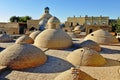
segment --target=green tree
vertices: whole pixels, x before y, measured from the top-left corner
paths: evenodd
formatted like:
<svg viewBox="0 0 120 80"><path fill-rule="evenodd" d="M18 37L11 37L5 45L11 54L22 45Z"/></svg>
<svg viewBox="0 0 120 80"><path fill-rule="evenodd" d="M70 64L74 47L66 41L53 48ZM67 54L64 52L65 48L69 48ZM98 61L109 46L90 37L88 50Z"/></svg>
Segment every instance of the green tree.
<svg viewBox="0 0 120 80"><path fill-rule="evenodd" d="M109 25L112 26L112 32L115 32L116 31L116 27L117 21L116 19L110 19L109 21Z"/></svg>
<svg viewBox="0 0 120 80"><path fill-rule="evenodd" d="M15 16L11 16L13 17L10 17L10 22L18 22L19 18Z"/></svg>
<svg viewBox="0 0 120 80"><path fill-rule="evenodd" d="M120 19L118 17L116 27L116 32L119 33L120 33Z"/></svg>
<svg viewBox="0 0 120 80"><path fill-rule="evenodd" d="M29 16L25 16L21 17L17 16L19 17L13 16L11 17L10 18L10 22L27 22L27 20L31 20L32 18Z"/></svg>

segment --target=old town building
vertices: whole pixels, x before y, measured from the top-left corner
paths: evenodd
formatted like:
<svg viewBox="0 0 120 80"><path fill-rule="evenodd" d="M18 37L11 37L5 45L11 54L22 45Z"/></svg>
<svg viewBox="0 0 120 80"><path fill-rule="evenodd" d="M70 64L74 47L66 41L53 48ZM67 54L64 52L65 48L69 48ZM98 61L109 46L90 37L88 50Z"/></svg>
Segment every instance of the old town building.
<svg viewBox="0 0 120 80"><path fill-rule="evenodd" d="M66 23L65 21L65 25L66 29L74 29L74 27L76 27L78 25L84 26L85 27L85 31L87 35L88 34L94 31L102 28L103 29L108 30L106 31L111 31L111 27L109 25L109 17L106 16L106 17L101 16L97 17L91 16L93 17L90 17L86 15L85 17L80 17L82 16L78 17L73 16L75 17L68 17Z"/></svg>
<svg viewBox="0 0 120 80"><path fill-rule="evenodd" d="M25 23L20 23L14 22L2 23L1 21L0 26L0 34L4 33L11 34L24 34L26 32L27 24Z"/></svg>

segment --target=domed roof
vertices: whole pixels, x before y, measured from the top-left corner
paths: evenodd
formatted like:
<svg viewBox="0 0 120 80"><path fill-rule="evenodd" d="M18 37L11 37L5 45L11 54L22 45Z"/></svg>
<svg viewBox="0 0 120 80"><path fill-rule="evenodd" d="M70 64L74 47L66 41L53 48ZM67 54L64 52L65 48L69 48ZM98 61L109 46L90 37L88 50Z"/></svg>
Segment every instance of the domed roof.
<svg viewBox="0 0 120 80"><path fill-rule="evenodd" d="M52 17L52 15L48 13L44 13L40 18L40 20L44 19L48 19L47 20Z"/></svg>
<svg viewBox="0 0 120 80"><path fill-rule="evenodd" d="M60 20L56 17L55 16L51 17L48 21L48 25L50 23L60 23Z"/></svg>
<svg viewBox="0 0 120 80"><path fill-rule="evenodd" d="M108 32L104 30L100 29L96 31L95 31L90 34L89 34L83 39L86 40L92 40L100 44L109 44L118 43L119 42L118 39L113 36Z"/></svg>
<svg viewBox="0 0 120 80"><path fill-rule="evenodd" d="M106 62L106 60L97 52L89 48L85 47L84 48L78 49L72 52L67 56L67 60L71 63L76 66L100 66L105 64Z"/></svg>
<svg viewBox="0 0 120 80"><path fill-rule="evenodd" d="M101 48L99 44L91 40L86 40L82 42L79 44L79 47L87 47L92 49L96 51L101 51Z"/></svg>
<svg viewBox="0 0 120 80"><path fill-rule="evenodd" d="M15 44L16 43L26 43L33 44L34 42L34 40L30 37L26 35L24 35L20 37L16 40Z"/></svg>
<svg viewBox="0 0 120 80"><path fill-rule="evenodd" d="M0 34L0 42L8 42L13 41L13 40L12 36L5 34Z"/></svg>
<svg viewBox="0 0 120 80"><path fill-rule="evenodd" d="M56 17L52 17L48 20L47 25L48 29L55 29L60 28L60 20Z"/></svg>
<svg viewBox="0 0 120 80"><path fill-rule="evenodd" d="M83 28L84 27L79 25L75 27L74 30L75 31L81 31Z"/></svg>
<svg viewBox="0 0 120 80"><path fill-rule="evenodd" d="M71 69L64 72L57 76L54 80L97 80L91 77L91 76L84 72L79 69L75 68L71 68Z"/></svg>
<svg viewBox="0 0 120 80"><path fill-rule="evenodd" d="M27 68L34 67L44 64L46 62L47 58L43 51L40 49L32 45L28 44L15 44L7 48L0 53L0 66L7 66L8 68L15 69L22 69Z"/></svg>
<svg viewBox="0 0 120 80"><path fill-rule="evenodd" d="M30 37L34 40L40 32L41 31L36 31L32 32L29 36Z"/></svg>
<svg viewBox="0 0 120 80"><path fill-rule="evenodd" d="M43 31L36 37L35 42L34 44L38 47L48 48L53 49L60 49L69 48L72 44L72 40L70 36L65 32L60 29L47 29Z"/></svg>

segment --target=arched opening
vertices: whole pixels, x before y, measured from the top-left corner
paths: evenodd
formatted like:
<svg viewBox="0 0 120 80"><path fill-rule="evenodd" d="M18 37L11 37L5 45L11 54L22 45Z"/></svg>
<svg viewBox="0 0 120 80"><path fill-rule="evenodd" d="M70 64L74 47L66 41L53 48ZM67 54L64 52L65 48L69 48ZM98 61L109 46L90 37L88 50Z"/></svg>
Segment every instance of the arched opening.
<svg viewBox="0 0 120 80"><path fill-rule="evenodd" d="M32 27L28 30L31 31L33 31L37 28L33 27Z"/></svg>
<svg viewBox="0 0 120 80"><path fill-rule="evenodd" d="M72 21L70 26L72 27L73 26L73 22Z"/></svg>
<svg viewBox="0 0 120 80"><path fill-rule="evenodd" d="M91 34L91 36L94 36L94 34Z"/></svg>
<svg viewBox="0 0 120 80"><path fill-rule="evenodd" d="M2 34L2 31L0 31L0 34Z"/></svg>
<svg viewBox="0 0 120 80"><path fill-rule="evenodd" d="M89 33L92 33L93 31L93 29L91 29L90 28Z"/></svg>
<svg viewBox="0 0 120 80"><path fill-rule="evenodd" d="M15 32L12 33L15 34Z"/></svg>
<svg viewBox="0 0 120 80"><path fill-rule="evenodd" d="M19 34L24 34L24 31L25 27L23 26L19 26ZM15 32L12 33L15 34Z"/></svg>
<svg viewBox="0 0 120 80"><path fill-rule="evenodd" d="M78 23L75 25L78 26L80 24Z"/></svg>

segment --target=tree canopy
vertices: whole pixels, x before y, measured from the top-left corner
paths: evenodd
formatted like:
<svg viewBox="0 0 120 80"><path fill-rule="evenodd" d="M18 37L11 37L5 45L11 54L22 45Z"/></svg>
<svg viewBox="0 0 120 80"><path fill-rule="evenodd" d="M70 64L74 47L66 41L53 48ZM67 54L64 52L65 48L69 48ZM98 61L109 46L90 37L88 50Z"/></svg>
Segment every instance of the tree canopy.
<svg viewBox="0 0 120 80"><path fill-rule="evenodd" d="M29 16L23 16L21 17L17 16L13 16L11 17L10 18L10 22L27 22L27 20L31 20L32 18Z"/></svg>
<svg viewBox="0 0 120 80"><path fill-rule="evenodd" d="M109 25L113 26L112 27L112 31L118 33L120 32L120 19L119 18L115 20L109 20Z"/></svg>
<svg viewBox="0 0 120 80"><path fill-rule="evenodd" d="M118 33L119 32L120 34L120 19L118 17L116 27L116 32Z"/></svg>

